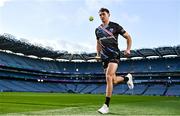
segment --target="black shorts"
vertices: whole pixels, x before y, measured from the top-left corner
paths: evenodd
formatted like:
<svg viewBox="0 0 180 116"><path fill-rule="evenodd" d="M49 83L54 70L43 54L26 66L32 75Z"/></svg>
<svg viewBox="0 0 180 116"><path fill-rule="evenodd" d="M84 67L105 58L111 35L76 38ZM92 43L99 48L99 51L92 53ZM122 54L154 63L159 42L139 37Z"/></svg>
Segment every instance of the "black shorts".
<svg viewBox="0 0 180 116"><path fill-rule="evenodd" d="M102 65L103 63L103 67L105 70L108 66L108 65L110 62L119 64L120 58L120 50L118 49L116 50L113 51L115 52L106 52L106 54L104 53L106 56L107 57L102 57L105 55L101 55Z"/></svg>
<svg viewBox="0 0 180 116"><path fill-rule="evenodd" d="M110 62L119 64L120 60L120 51L118 51L117 54L112 54L106 59L102 59L103 68L105 69L109 66L108 65Z"/></svg>
<svg viewBox="0 0 180 116"><path fill-rule="evenodd" d="M106 60L102 61L103 67L105 70L107 68L109 63L115 63L119 64L120 60L121 59L108 59L110 60Z"/></svg>

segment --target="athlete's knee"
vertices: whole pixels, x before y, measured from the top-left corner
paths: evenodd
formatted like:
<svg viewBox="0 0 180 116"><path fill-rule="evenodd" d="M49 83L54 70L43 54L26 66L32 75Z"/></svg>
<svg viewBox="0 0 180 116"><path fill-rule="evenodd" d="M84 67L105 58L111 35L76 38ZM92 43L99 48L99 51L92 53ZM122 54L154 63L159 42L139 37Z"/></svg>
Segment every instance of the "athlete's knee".
<svg viewBox="0 0 180 116"><path fill-rule="evenodd" d="M109 82L113 82L114 73L107 73L106 76L106 81Z"/></svg>
<svg viewBox="0 0 180 116"><path fill-rule="evenodd" d="M113 84L118 84L118 81L115 79L113 79Z"/></svg>

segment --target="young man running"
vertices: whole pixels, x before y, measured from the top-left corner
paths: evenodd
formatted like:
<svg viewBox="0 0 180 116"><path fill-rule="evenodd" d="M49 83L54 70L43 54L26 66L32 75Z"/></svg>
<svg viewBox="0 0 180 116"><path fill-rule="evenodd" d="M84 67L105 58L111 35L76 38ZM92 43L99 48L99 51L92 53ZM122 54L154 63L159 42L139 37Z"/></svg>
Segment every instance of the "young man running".
<svg viewBox="0 0 180 116"><path fill-rule="evenodd" d="M134 88L132 77L132 75L130 74L128 74L124 77L120 76L116 76L116 73L120 59L120 51L118 47L118 36L119 34L123 36L127 41L127 47L124 53L126 56L130 55L130 51L132 42L130 35L118 24L110 21L109 19L110 15L109 10L105 8L101 8L99 11L99 15L102 22L102 24L97 28L96 28L95 32L97 39L97 54L96 59L101 58L105 73L106 77L106 98L105 102L102 107L97 111L102 114L107 114L109 111L109 105L112 94L113 88L113 84L117 84L121 82L125 82L127 83L129 88L132 89Z"/></svg>

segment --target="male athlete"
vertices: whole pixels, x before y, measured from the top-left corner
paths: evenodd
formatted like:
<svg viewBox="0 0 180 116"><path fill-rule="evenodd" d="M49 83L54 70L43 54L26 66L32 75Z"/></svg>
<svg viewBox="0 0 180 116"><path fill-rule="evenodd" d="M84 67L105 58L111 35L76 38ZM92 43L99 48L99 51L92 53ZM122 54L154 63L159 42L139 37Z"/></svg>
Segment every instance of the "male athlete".
<svg viewBox="0 0 180 116"><path fill-rule="evenodd" d="M130 51L132 42L130 35L118 24L110 21L109 19L110 15L109 10L105 8L101 8L99 11L99 15L102 22L102 24L97 28L96 28L95 32L97 39L97 54L96 59L101 58L105 73L106 79L106 98L105 102L102 107L97 111L102 114L107 114L109 111L109 107L110 99L112 95L113 88L113 84L117 84L121 82L125 82L127 83L129 88L132 89L134 88L132 77L132 75L130 74L128 74L124 77L120 76L116 76L116 70L117 70L120 59L120 51L118 47L118 36L119 34L123 36L127 41L127 47L124 53L126 56L130 55Z"/></svg>

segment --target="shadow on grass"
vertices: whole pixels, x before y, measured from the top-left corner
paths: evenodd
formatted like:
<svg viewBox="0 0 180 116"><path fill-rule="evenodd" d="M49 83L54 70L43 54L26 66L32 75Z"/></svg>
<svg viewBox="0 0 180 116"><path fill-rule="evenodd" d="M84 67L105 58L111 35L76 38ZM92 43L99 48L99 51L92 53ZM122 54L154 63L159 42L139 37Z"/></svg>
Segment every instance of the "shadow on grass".
<svg viewBox="0 0 180 116"><path fill-rule="evenodd" d="M112 112L111 112L106 115L126 115L124 114L116 113Z"/></svg>

